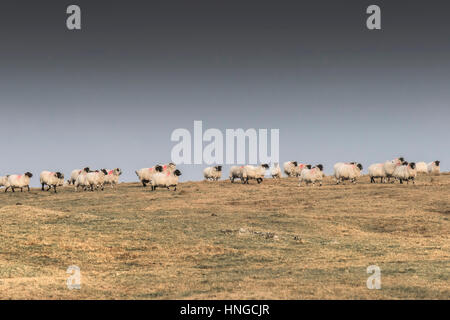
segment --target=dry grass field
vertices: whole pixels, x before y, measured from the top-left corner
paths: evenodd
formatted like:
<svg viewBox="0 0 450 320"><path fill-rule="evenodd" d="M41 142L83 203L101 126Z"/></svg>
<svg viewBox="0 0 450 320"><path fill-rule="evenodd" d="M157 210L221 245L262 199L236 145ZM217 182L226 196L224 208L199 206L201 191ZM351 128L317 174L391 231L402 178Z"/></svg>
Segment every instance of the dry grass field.
<svg viewBox="0 0 450 320"><path fill-rule="evenodd" d="M298 187L296 179L266 180L260 185L231 184L227 181L182 183L176 192L161 190L153 192L137 184L121 184L115 191L107 187L104 192L75 192L68 186L56 194L33 189L31 193L0 193L0 299L450 299L450 174L444 174L438 177L421 176L416 185L384 184L371 185L365 176L355 185L335 186L328 177L323 187ZM382 290L368 290L366 269L370 264L381 267ZM66 271L71 264L81 268L81 290L67 290Z"/></svg>

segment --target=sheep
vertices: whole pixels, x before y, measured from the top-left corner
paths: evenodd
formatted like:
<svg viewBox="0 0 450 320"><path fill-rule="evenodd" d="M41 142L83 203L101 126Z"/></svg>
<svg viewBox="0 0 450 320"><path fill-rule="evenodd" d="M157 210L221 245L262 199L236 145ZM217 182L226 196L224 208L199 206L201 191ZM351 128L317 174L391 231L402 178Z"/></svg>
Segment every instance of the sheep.
<svg viewBox="0 0 450 320"><path fill-rule="evenodd" d="M288 161L284 163L283 166L285 174L289 177L292 177L297 176L296 168L298 164L297 161Z"/></svg>
<svg viewBox="0 0 450 320"><path fill-rule="evenodd" d="M353 162L349 163L345 163L339 162L341 163L336 163L334 166L334 176L338 185L341 181L343 184L345 180L351 180L352 183L356 183L356 179L361 175L361 171L363 168L361 164Z"/></svg>
<svg viewBox="0 0 450 320"><path fill-rule="evenodd" d="M386 177L386 173L384 167L384 163L376 163L371 165L370 165L368 169L369 176L371 180L370 182L372 183L376 183L375 178L380 178L380 183L382 183L385 181Z"/></svg>
<svg viewBox="0 0 450 320"><path fill-rule="evenodd" d="M244 184L249 184L249 180L251 179L255 179L259 185L262 182L265 175L266 171L270 167L266 164L263 164L257 167L250 165L248 165L244 166L242 174L242 179L243 177Z"/></svg>
<svg viewBox="0 0 450 320"><path fill-rule="evenodd" d="M387 182L390 182L390 179L393 175L395 168L401 165L405 161L403 157L401 157L394 159L389 161L389 160L384 163L384 169L386 176L385 178L387 178Z"/></svg>
<svg viewBox="0 0 450 320"><path fill-rule="evenodd" d="M180 170L176 169L176 170L172 172L168 171L162 171L160 167L158 167L158 171L154 174L151 181L150 180L151 186L151 191L155 191L157 187L164 187L170 190L170 187L174 187L174 191L176 191L179 178L182 174L181 174Z"/></svg>
<svg viewBox="0 0 450 320"><path fill-rule="evenodd" d="M294 169L294 176L299 177L300 177L302 170L306 168L311 169L312 166L309 164L298 163L298 164Z"/></svg>
<svg viewBox="0 0 450 320"><path fill-rule="evenodd" d="M8 176L4 176L0 177L0 187L7 187L8 185L8 177L10 176L6 175Z"/></svg>
<svg viewBox="0 0 450 320"><path fill-rule="evenodd" d="M89 185L91 189L91 191L94 191L94 186L97 188L101 188L102 192L104 189L104 184L105 178L108 173L105 169L101 169L94 172L91 172L87 173L86 178L87 182Z"/></svg>
<svg viewBox="0 0 450 320"><path fill-rule="evenodd" d="M304 168L301 172L299 180L299 185L300 187L303 180L307 186L310 182L314 187L315 183L315 182L319 182L320 186L322 186L322 182L324 175L323 170L323 166L324 165L320 164L312 168Z"/></svg>
<svg viewBox="0 0 450 320"><path fill-rule="evenodd" d="M416 170L418 174L424 173L425 174L429 173L428 172L428 168L427 163L423 162L417 162L416 165Z"/></svg>
<svg viewBox="0 0 450 320"><path fill-rule="evenodd" d="M205 180L210 180L217 181L221 178L222 172L222 166L216 166L212 167L208 167L204 169L203 173Z"/></svg>
<svg viewBox="0 0 450 320"><path fill-rule="evenodd" d="M279 164L280 163L275 163L272 169L271 170L271 174L272 178L276 179L280 179L282 176L281 170Z"/></svg>
<svg viewBox="0 0 450 320"><path fill-rule="evenodd" d="M6 185L5 192L10 188L14 193L16 188L20 188L22 193L24 187L27 187L28 191L29 192L30 192L30 188L29 186L30 180L33 176L33 174L29 172L24 173L26 174L20 175L12 175L8 176L8 180Z"/></svg>
<svg viewBox="0 0 450 320"><path fill-rule="evenodd" d="M107 174L104 179L104 185L108 185L107 184L111 185L111 189L112 188L119 183L119 177L122 173L122 170L119 168L117 168L113 170L106 170L107 172Z"/></svg>
<svg viewBox="0 0 450 320"><path fill-rule="evenodd" d="M139 170L135 171L136 174L143 185L145 188L149 182L150 182L153 175L157 172L156 169L160 167L161 167L162 171L165 172L170 172L170 173L174 172L175 169L176 171L176 164L172 163L168 163L170 164L160 165L156 165L150 168L143 168Z"/></svg>
<svg viewBox="0 0 450 320"><path fill-rule="evenodd" d="M437 160L429 163L428 162L427 169L428 173L430 174L434 174L439 175L440 173L440 161Z"/></svg>
<svg viewBox="0 0 450 320"><path fill-rule="evenodd" d="M232 166L230 169L229 178L232 184L233 183L236 178L238 178L243 182L244 182L243 177L243 172L244 166Z"/></svg>
<svg viewBox="0 0 450 320"><path fill-rule="evenodd" d="M401 166L397 166L394 171L393 176L395 178L399 180L401 185L402 183L403 185L403 181L407 181L408 184L411 179L415 185L415 179L417 174L416 167L415 163L413 162L409 163L405 161L404 161Z"/></svg>
<svg viewBox="0 0 450 320"><path fill-rule="evenodd" d="M88 172L90 172L90 168L89 167L85 167L83 170L77 169L76 169L71 172L70 179L68 181L69 184L75 185L75 183L78 177L83 171Z"/></svg>
<svg viewBox="0 0 450 320"><path fill-rule="evenodd" d="M75 191L78 191L78 188L81 187L85 190L90 186L87 180L87 174L91 172L88 167L83 170L81 170L77 177L77 178L73 184L75 188Z"/></svg>
<svg viewBox="0 0 450 320"><path fill-rule="evenodd" d="M49 191L52 187L54 188L54 192L57 193L57 191L56 187L58 186L62 186L64 183L64 174L63 174L59 172L55 172L43 171L40 175L40 182L42 186L41 190L44 191L44 186L47 185L48 187L47 191Z"/></svg>

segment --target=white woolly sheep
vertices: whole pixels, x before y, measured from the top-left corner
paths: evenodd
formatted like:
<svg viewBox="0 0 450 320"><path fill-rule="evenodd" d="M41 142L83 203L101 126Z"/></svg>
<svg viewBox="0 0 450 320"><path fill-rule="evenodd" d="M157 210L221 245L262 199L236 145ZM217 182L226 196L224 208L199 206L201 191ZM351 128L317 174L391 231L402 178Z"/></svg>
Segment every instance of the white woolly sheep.
<svg viewBox="0 0 450 320"><path fill-rule="evenodd" d="M27 187L29 193L30 191L30 186L29 188L30 180L33 176L31 172L26 172L25 174L21 175L12 175L8 176L8 180L6 185L5 192L10 188L14 193L16 188L20 188L22 193L24 187Z"/></svg>
<svg viewBox="0 0 450 320"><path fill-rule="evenodd" d="M294 169L294 176L299 177L304 169L309 168L307 169L311 169L312 166L309 164L298 163L296 167Z"/></svg>
<svg viewBox="0 0 450 320"><path fill-rule="evenodd" d="M49 191L52 187L54 188L54 192L57 193L57 191L56 187L58 186L62 186L64 183L64 174L58 172L43 171L40 175L40 182L42 186L41 190L44 191L44 188L46 184L48 187L47 191Z"/></svg>
<svg viewBox="0 0 450 320"><path fill-rule="evenodd" d="M83 171L86 172L90 172L90 168L88 167L83 168L85 169L79 170L81 169L76 169L71 172L70 179L68 180L69 184L75 185L75 183L78 177Z"/></svg>
<svg viewBox="0 0 450 320"><path fill-rule="evenodd" d="M323 166L324 165L320 164L312 168L306 168L302 169L299 180L299 187L303 181L307 186L310 182L314 186L316 182L319 182L320 186L322 186L322 182L324 175L323 170Z"/></svg>
<svg viewBox="0 0 450 320"><path fill-rule="evenodd" d="M229 177L231 183L235 183L234 182L235 179L239 179L243 182L244 182L243 177L243 172L244 166L233 166L230 168Z"/></svg>
<svg viewBox="0 0 450 320"><path fill-rule="evenodd" d="M203 170L203 174L206 181L207 180L217 181L221 178L222 172L222 166L216 166L212 167L208 167Z"/></svg>
<svg viewBox="0 0 450 320"><path fill-rule="evenodd" d="M244 184L249 184L249 180L251 179L255 179L259 185L263 180L265 176L266 172L266 170L270 168L267 164L263 164L261 165L256 167L251 165L248 165L244 166L242 174L242 179L243 177Z"/></svg>
<svg viewBox="0 0 450 320"><path fill-rule="evenodd" d="M75 188L75 191L78 191L78 188L82 187L85 190L90 186L87 180L87 174L90 172L89 168L85 168L85 169L80 171L77 177L77 178L73 184Z"/></svg>
<svg viewBox="0 0 450 320"><path fill-rule="evenodd" d="M8 177L10 176L3 176L1 177L0 178L0 187L7 187L8 185Z"/></svg>
<svg viewBox="0 0 450 320"><path fill-rule="evenodd" d="M296 168L298 165L297 161L288 161L283 164L284 173L289 177L293 177L298 175L297 174Z"/></svg>
<svg viewBox="0 0 450 320"><path fill-rule="evenodd" d="M342 182L343 184L345 180L349 180L353 183L356 183L356 179L361 176L361 171L363 168L361 164L353 162L349 163L345 163L339 162L341 163L336 163L334 166L334 175L337 184L338 184Z"/></svg>
<svg viewBox="0 0 450 320"><path fill-rule="evenodd" d="M430 174L434 174L439 175L440 173L440 161L437 160L429 163L428 162L427 169L428 173Z"/></svg>
<svg viewBox="0 0 450 320"><path fill-rule="evenodd" d="M111 185L111 189L112 188L119 183L119 178L122 173L122 170L119 168L115 168L117 169L111 170L106 169L107 173L107 174L104 179L104 185Z"/></svg>
<svg viewBox="0 0 450 320"><path fill-rule="evenodd" d="M377 163L369 166L368 170L369 176L371 180L371 183L376 183L375 178L380 178L380 183L383 183L386 177L386 173L384 169L384 163Z"/></svg>
<svg viewBox="0 0 450 320"><path fill-rule="evenodd" d="M403 157L400 157L395 159L386 161L384 164L384 169L387 180L387 182L390 182L390 178L393 177L393 174L396 167L401 166L404 161L405 161Z"/></svg>
<svg viewBox="0 0 450 320"><path fill-rule="evenodd" d="M86 179L91 189L91 191L94 191L94 187L99 188L103 191L104 189L104 184L105 178L108 173L105 169L101 169L94 172L91 172L87 173Z"/></svg>
<svg viewBox="0 0 450 320"><path fill-rule="evenodd" d="M168 171L160 171L159 167L157 172L153 175L151 182L150 180L151 185L151 189L152 191L156 190L157 187L162 187L166 188L170 191L170 187L174 187L174 191L176 191L179 178L182 174L181 173L178 169L172 172Z"/></svg>
<svg viewBox="0 0 450 320"><path fill-rule="evenodd" d="M173 173L176 169L176 164L172 163L168 163L170 164L160 165L156 165L150 168L143 168L139 170L135 171L136 174L143 185L145 188L150 181L151 181L152 177L155 173L159 171L159 168L161 168L162 172L168 172Z"/></svg>
<svg viewBox="0 0 450 320"><path fill-rule="evenodd" d="M281 170L279 164L280 163L275 163L272 169L271 170L271 174L272 178L276 179L280 179L282 176Z"/></svg>
<svg viewBox="0 0 450 320"><path fill-rule="evenodd" d="M397 166L394 171L393 176L395 178L399 180L401 185L405 180L408 184L411 179L415 185L415 179L417 174L415 162L408 163L407 161L403 162L401 166Z"/></svg>
<svg viewBox="0 0 450 320"><path fill-rule="evenodd" d="M428 168L427 163L423 162L417 162L416 165L416 170L418 174L427 174L428 172Z"/></svg>

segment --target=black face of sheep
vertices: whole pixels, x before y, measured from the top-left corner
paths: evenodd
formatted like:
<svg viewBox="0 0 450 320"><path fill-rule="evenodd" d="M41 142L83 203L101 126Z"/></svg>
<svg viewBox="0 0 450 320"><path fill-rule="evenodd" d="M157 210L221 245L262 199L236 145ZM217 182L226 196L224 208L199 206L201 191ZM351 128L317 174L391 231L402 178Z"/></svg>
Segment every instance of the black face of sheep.
<svg viewBox="0 0 450 320"><path fill-rule="evenodd" d="M182 174L178 169L174 171L174 175L177 176L181 176Z"/></svg>
<svg viewBox="0 0 450 320"><path fill-rule="evenodd" d="M83 170L88 173L90 172L90 168L89 167L85 167Z"/></svg>
<svg viewBox="0 0 450 320"><path fill-rule="evenodd" d="M102 172L106 175L108 175L108 173L106 169L102 169L101 172Z"/></svg>
<svg viewBox="0 0 450 320"><path fill-rule="evenodd" d="M358 163L357 166L359 169L360 170L364 169L363 168L362 164L360 163Z"/></svg>
<svg viewBox="0 0 450 320"><path fill-rule="evenodd" d="M295 167L296 166L298 165L297 161L293 161L292 163Z"/></svg>
<svg viewBox="0 0 450 320"><path fill-rule="evenodd" d="M55 172L57 173L55 174L58 179L64 179L64 175L59 172Z"/></svg>
<svg viewBox="0 0 450 320"><path fill-rule="evenodd" d="M320 171L323 171L323 166L324 165L320 164L316 166Z"/></svg>
<svg viewBox="0 0 450 320"><path fill-rule="evenodd" d="M440 165L440 161L436 160L435 163L436 166L439 166Z"/></svg>
<svg viewBox="0 0 450 320"><path fill-rule="evenodd" d="M220 172L222 171L222 166L216 166L215 169Z"/></svg>
<svg viewBox="0 0 450 320"><path fill-rule="evenodd" d="M262 167L266 169L269 169L269 165L267 164L262 164Z"/></svg>
<svg viewBox="0 0 450 320"><path fill-rule="evenodd" d="M306 168L310 169L313 167L311 166L313 165L309 164L305 166L307 167Z"/></svg>
<svg viewBox="0 0 450 320"><path fill-rule="evenodd" d="M401 162L405 162L405 159L403 157L399 157L398 160Z"/></svg>
<svg viewBox="0 0 450 320"><path fill-rule="evenodd" d="M119 176L120 174L121 176L122 172L120 168L116 168L116 172L117 172Z"/></svg>
<svg viewBox="0 0 450 320"><path fill-rule="evenodd" d="M403 165L408 165L408 162L407 161L403 161L402 164Z"/></svg>
<svg viewBox="0 0 450 320"><path fill-rule="evenodd" d="M160 165L156 165L155 168L156 171L159 172L163 172L163 167Z"/></svg>
<svg viewBox="0 0 450 320"><path fill-rule="evenodd" d="M33 174L29 172L26 172L25 175L26 176L30 178L34 177L33 176Z"/></svg>
<svg viewBox="0 0 450 320"><path fill-rule="evenodd" d="M410 162L412 163L409 163L409 166L412 168L410 169L415 169L416 165L414 162Z"/></svg>

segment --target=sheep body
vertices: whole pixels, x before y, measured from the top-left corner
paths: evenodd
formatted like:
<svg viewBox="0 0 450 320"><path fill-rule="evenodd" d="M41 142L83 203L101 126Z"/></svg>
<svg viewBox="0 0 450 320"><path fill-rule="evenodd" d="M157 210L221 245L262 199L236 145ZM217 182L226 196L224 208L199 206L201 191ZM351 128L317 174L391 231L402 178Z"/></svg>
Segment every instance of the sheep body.
<svg viewBox="0 0 450 320"><path fill-rule="evenodd" d="M282 177L281 169L278 163L275 163L274 167L271 170L271 174L272 178L279 179Z"/></svg>
<svg viewBox="0 0 450 320"><path fill-rule="evenodd" d="M307 186L309 183L313 183L313 187L316 182L319 182L320 186L322 186L322 182L324 175L323 170L323 166L320 164L312 168L306 168L302 169L299 180L299 187L303 181Z"/></svg>
<svg viewBox="0 0 450 320"><path fill-rule="evenodd" d="M24 173L26 174L20 175L16 175L16 174L8 176L8 180L7 180L5 192L10 188L14 193L16 188L20 188L22 193L24 187L27 187L28 191L29 192L30 192L30 188L29 186L31 177L34 176L29 172Z"/></svg>
<svg viewBox="0 0 450 320"><path fill-rule="evenodd" d="M68 180L69 184L75 185L75 183L79 175L84 172L88 172L90 171L89 167L85 167L84 169L76 169L71 172L70 179Z"/></svg>
<svg viewBox="0 0 450 320"><path fill-rule="evenodd" d="M111 189L112 188L119 183L119 178L122 173L122 170L119 168L115 168L117 169L111 170L106 169L107 173L104 179L104 185L111 185Z"/></svg>
<svg viewBox="0 0 450 320"><path fill-rule="evenodd" d="M288 177L292 177L297 176L297 173L296 168L298 164L297 161L288 161L283 164L283 168L285 173Z"/></svg>
<svg viewBox="0 0 450 320"><path fill-rule="evenodd" d="M8 177L10 176L3 176L1 177L0 178L0 187L7 187L8 185Z"/></svg>
<svg viewBox="0 0 450 320"><path fill-rule="evenodd" d="M222 166L216 166L212 167L208 167L203 170L203 173L205 180L210 180L217 181L221 178L222 174Z"/></svg>
<svg viewBox="0 0 450 320"><path fill-rule="evenodd" d="M384 167L384 163L377 163L370 165L368 169L369 176L371 180L371 183L376 183L375 178L380 178L380 183L383 183L385 178L386 178L386 173Z"/></svg>
<svg viewBox="0 0 450 320"><path fill-rule="evenodd" d="M269 167L266 163L256 167L251 165L245 165L243 169L242 176L244 183L249 184L249 180L254 179L260 184L263 181L266 171Z"/></svg>
<svg viewBox="0 0 450 320"><path fill-rule="evenodd" d="M334 165L334 176L336 180L337 184L338 184L345 181L345 180L349 180L354 183L356 183L356 179L361 176L362 165L358 163L345 163L339 162Z"/></svg>
<svg viewBox="0 0 450 320"><path fill-rule="evenodd" d="M78 191L78 188L82 187L85 190L90 186L88 182L87 177L88 172L84 170L82 170L77 177L76 181L73 184L75 188L75 191Z"/></svg>
<svg viewBox="0 0 450 320"><path fill-rule="evenodd" d="M92 192L94 190L94 186L99 189L104 190L104 184L105 178L108 173L105 169L101 170L87 173L86 178L87 182L90 187Z"/></svg>
<svg viewBox="0 0 450 320"><path fill-rule="evenodd" d="M440 174L440 161L437 160L429 163L428 162L427 169L428 173L431 174L436 174L436 175Z"/></svg>
<svg viewBox="0 0 450 320"><path fill-rule="evenodd" d="M243 182L244 182L243 177L243 172L244 166L232 166L230 169L229 177L232 184L233 182L234 184L234 180L238 178Z"/></svg>
<svg viewBox="0 0 450 320"><path fill-rule="evenodd" d="M403 181L407 181L408 184L411 179L415 185L415 180L417 173L415 163L413 162L409 163L405 162L400 166L397 166L394 171L393 176L395 178L399 180L402 185Z"/></svg>
<svg viewBox="0 0 450 320"><path fill-rule="evenodd" d="M49 187L47 191L49 191L53 186L55 194L57 192L56 187L58 186L62 186L64 183L64 176L62 173L58 172L42 171L40 175L40 182L42 186L42 191L44 191L44 186L46 185Z"/></svg>
<svg viewBox="0 0 450 320"><path fill-rule="evenodd" d="M181 172L178 170L176 170L172 172L168 171L163 172L159 171L154 174L151 181L152 191L156 190L157 187L164 187L170 190L170 187L174 187L174 191L176 191L179 178L180 175L181 177Z"/></svg>
<svg viewBox="0 0 450 320"><path fill-rule="evenodd" d="M419 162L417 163L416 164L416 170L418 174L421 173L426 173L424 174L428 173L428 167L427 163L423 162Z"/></svg>
<svg viewBox="0 0 450 320"><path fill-rule="evenodd" d="M156 165L150 168L143 168L139 170L135 171L136 174L143 185L145 187L152 179L153 175L157 172L159 171L155 170L160 167L161 167L163 172L174 172L176 169L176 165L173 163L168 163L170 164L160 165Z"/></svg>
<svg viewBox="0 0 450 320"><path fill-rule="evenodd" d="M390 178L393 177L393 174L396 168L396 167L401 166L404 161L404 157L400 157L395 159L386 161L384 164L384 169L387 180L390 181Z"/></svg>

